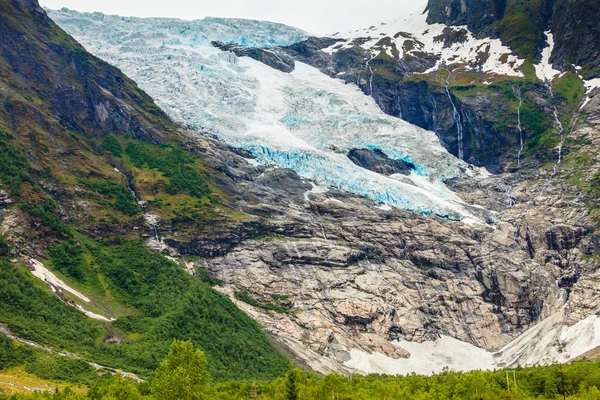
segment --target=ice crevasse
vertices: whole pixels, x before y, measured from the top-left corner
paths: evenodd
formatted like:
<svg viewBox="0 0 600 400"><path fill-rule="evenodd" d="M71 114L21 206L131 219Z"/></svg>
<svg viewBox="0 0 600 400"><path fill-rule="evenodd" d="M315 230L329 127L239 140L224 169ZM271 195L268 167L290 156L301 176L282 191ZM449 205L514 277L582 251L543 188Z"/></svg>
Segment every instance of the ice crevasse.
<svg viewBox="0 0 600 400"><path fill-rule="evenodd" d="M304 178L332 187L368 197L376 202L424 213L433 213L455 219L476 219L469 208L443 183L445 179L478 172L450 154L443 148L435 134L383 113L372 98L364 95L357 87L332 78L305 64L297 63L294 71L288 75L249 58L239 58L233 54L211 47L212 40L258 47L284 46L303 40L308 36L300 30L276 23L210 18L197 21L130 18L83 13L63 9L59 11L48 10L50 17L95 55L116 66L140 85L170 117L198 131L214 134L229 145L250 151L259 162L292 169ZM380 149L390 158L407 160L416 167L409 176L384 176L355 165L346 155L350 150L358 148Z"/></svg>

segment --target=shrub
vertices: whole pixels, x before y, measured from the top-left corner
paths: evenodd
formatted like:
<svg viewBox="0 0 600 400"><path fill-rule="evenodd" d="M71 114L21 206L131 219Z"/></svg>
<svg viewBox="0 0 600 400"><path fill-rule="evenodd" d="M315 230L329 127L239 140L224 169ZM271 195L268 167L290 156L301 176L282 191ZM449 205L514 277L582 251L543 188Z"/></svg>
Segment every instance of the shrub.
<svg viewBox="0 0 600 400"><path fill-rule="evenodd" d="M104 138L104 139L101 144L101 147L107 151L118 157L122 156L123 149L121 144L114 136L110 135L109 135Z"/></svg>
<svg viewBox="0 0 600 400"><path fill-rule="evenodd" d="M139 214L141 210L136 198L129 188L122 184L103 179L92 179L90 180L81 180L79 181L92 190L103 196L105 196L111 199L109 205L113 208L127 215L132 216Z"/></svg>
<svg viewBox="0 0 600 400"><path fill-rule="evenodd" d="M30 182L31 178L29 172L29 164L22 152L11 143L13 136L0 129L0 181L8 186L10 193L17 197L21 195L20 189L21 183Z"/></svg>
<svg viewBox="0 0 600 400"><path fill-rule="evenodd" d="M69 230L67 226L61 222L56 214L56 203L50 199L44 201L33 203L25 203L21 205L22 209L34 217L39 219L43 225L48 227L60 233L69 234Z"/></svg>

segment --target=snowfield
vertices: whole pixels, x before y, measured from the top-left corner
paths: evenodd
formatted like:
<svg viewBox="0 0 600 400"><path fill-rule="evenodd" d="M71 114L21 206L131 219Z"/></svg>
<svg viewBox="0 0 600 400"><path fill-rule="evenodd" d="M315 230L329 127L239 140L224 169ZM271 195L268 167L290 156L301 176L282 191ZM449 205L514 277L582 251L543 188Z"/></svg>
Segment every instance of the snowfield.
<svg viewBox="0 0 600 400"><path fill-rule="evenodd" d="M325 51L331 52L356 45L355 39L360 39L360 47L367 50L371 50L373 56L377 56L380 50L374 50L382 46L390 57L394 57L392 44L398 52L397 57L401 59L405 54L426 53L439 56L439 60L427 72L435 71L444 66L457 63L469 64L475 61L485 53L487 57L480 68L480 72L520 77L525 76L521 70L524 61L513 55L511 50L498 39L483 38L476 39L466 26L450 26L443 24L427 24L426 0L416 0L414 5L407 9L395 20L365 29L335 34L332 36L345 39L341 45L338 42ZM464 41L458 42L446 47L441 37L446 29L465 32ZM384 44L380 42L384 38L390 38L389 43ZM364 37L369 39L363 42Z"/></svg>
<svg viewBox="0 0 600 400"><path fill-rule="evenodd" d="M356 87L328 77L315 68L298 62L292 74L280 72L250 58L239 58L233 54L211 47L210 40L241 43L262 47L288 44L304 39L302 31L276 24L248 21L211 19L208 27L206 21L124 18L99 14L81 14L71 11L49 11L50 16L94 54L120 68L154 98L159 106L176 120L200 132L210 132L232 146L249 150L259 162L292 169L302 176L319 184L365 196L381 204L458 219L477 220L461 200L442 183L444 179L478 172L454 157L443 148L435 134L383 113L372 98L365 95ZM345 155L353 148L379 149L392 158L405 160L415 165L415 172L409 177L387 177L356 166Z"/></svg>
<svg viewBox="0 0 600 400"><path fill-rule="evenodd" d="M489 370L500 368L512 368L518 366L549 365L556 362L565 363L575 359L600 345L600 317L593 315L571 326L564 325L564 311L560 311L534 326L497 352L490 352L472 345L444 335L435 341L421 343L402 341L392 343L408 351L412 355L407 359L393 359L379 353L368 353L358 350L351 350L351 359L344 365L367 373L398 374L404 375L413 373L429 375L441 372L445 368L456 371Z"/></svg>

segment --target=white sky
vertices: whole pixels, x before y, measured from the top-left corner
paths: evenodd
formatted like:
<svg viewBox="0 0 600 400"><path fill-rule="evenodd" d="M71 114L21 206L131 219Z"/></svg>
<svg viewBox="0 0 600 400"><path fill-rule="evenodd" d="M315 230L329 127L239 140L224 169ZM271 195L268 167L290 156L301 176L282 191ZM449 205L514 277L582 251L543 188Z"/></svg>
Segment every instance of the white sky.
<svg viewBox="0 0 600 400"><path fill-rule="evenodd" d="M423 12L427 0L227 0L194 1L186 0L38 0L42 6L57 9L64 7L83 12L99 11L108 14L115 14L123 16L154 17L170 17L186 19L199 19L207 16L241 18L274 21L294 26L315 34L323 34L362 28L382 22L393 20L408 12Z"/></svg>

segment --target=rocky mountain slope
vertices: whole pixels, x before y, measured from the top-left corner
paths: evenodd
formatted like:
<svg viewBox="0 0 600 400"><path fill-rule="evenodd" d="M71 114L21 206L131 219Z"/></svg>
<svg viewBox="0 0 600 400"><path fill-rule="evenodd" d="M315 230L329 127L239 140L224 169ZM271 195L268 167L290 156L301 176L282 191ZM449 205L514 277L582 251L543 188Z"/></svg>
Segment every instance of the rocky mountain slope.
<svg viewBox="0 0 600 400"><path fill-rule="evenodd" d="M569 360L598 346L598 226L597 197L599 101L593 51L567 57L564 42L575 34L560 30L575 23L579 2L566 4L573 18L557 27L558 7L544 5L537 11L514 11L524 5L498 2L491 10L476 2L431 2L420 7L428 12L401 16L397 21L329 38L307 38L293 28L220 20L206 30L207 21L147 20L52 10L49 15L93 53L122 69L147 91L172 118L196 131L185 138L204 148L203 161L226 175L228 203L238 219L213 225L180 218L180 211L150 190L155 180L146 173L135 185L146 205L146 246L180 260L187 269L228 295L297 359L317 371L427 373L448 366L465 369ZM511 20L534 24L541 34L513 41ZM484 13L485 18L462 21L465 10ZM207 132L238 149L236 155L207 136ZM593 28L576 39L597 44Z"/></svg>
<svg viewBox="0 0 600 400"><path fill-rule="evenodd" d="M223 151L217 165L222 169L222 158L239 156L207 139L186 145L187 132L167 117L146 93L120 71L93 56L54 23L34 0L1 0L0 11L0 323L16 337L73 354L107 367L125 369L146 378L167 352L173 338L190 338L206 352L215 379L275 377L286 372L288 360L269 342L258 325L225 298L164 257L149 251L141 244L155 217L144 213L145 204L140 197L148 190L165 202L161 213L180 226L201 221L212 229L232 224L235 229L240 223L239 212L226 205L232 180L209 165L212 159L208 154L204 164L194 153Z"/></svg>

